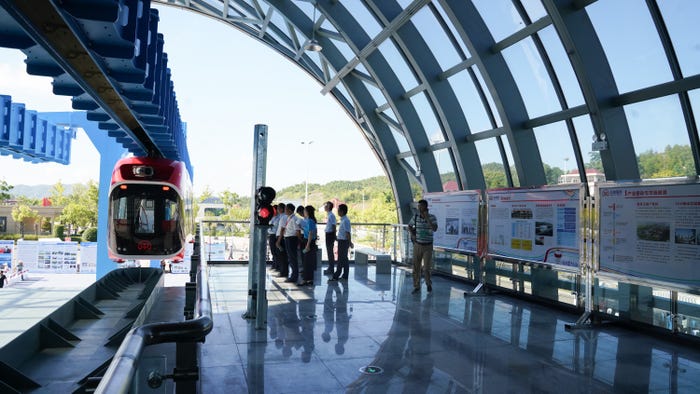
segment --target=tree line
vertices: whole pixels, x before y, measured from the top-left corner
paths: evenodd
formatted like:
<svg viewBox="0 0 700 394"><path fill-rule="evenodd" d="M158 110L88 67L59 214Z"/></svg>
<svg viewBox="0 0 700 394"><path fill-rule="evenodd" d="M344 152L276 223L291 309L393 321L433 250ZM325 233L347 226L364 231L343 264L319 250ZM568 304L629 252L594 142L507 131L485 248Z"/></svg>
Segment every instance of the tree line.
<svg viewBox="0 0 700 394"><path fill-rule="evenodd" d="M326 220L322 208L325 201L336 200L348 205L350 218L356 223L397 223L396 205L388 178L383 175L355 181L334 181L324 184L308 183L308 203L317 208L317 219ZM57 218L58 224L66 226L72 235L79 229L95 227L97 223L98 184L93 181L83 184L75 185L71 193L67 195L64 185L59 181L52 187L49 199L52 205L63 207L63 213ZM663 151L657 152L650 150L640 153L637 158L641 179L681 176L694 176L696 173L691 149L689 145L667 145ZM250 198L230 191L217 194L225 207L214 215L223 220L248 220L250 216ZM13 221L20 223L28 219L41 220L40 224L42 231L48 231L52 226L47 217L39 219L39 213L30 207L40 205L40 200L16 195L17 204L12 211ZM508 186L504 164L493 162L482 165L487 188L499 188ZM305 184L301 183L277 190L277 202L303 203L305 194ZM561 168L543 163L548 184L557 184L559 177L565 173ZM585 167L603 171L602 161L598 152L591 152ZM13 187L0 179L0 203L12 198L11 191ZM200 203L215 195L208 186L196 199ZM414 199L421 198L421 189L417 183L412 183L412 192ZM455 173L441 174L443 183L456 179ZM517 172L511 167L514 184L518 185Z"/></svg>

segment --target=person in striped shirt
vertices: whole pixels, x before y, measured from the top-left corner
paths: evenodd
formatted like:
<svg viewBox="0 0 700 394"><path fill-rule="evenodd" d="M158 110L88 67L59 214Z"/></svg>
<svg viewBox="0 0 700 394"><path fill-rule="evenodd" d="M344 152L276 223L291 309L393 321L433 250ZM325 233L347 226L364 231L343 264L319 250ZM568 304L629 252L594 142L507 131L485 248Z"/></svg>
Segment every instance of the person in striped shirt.
<svg viewBox="0 0 700 394"><path fill-rule="evenodd" d="M433 250L433 234L438 228L436 217L428 211L428 202L423 199L418 202L418 211L407 225L413 242L413 276L414 294L420 292L421 271L423 270L428 293L432 291L431 270Z"/></svg>

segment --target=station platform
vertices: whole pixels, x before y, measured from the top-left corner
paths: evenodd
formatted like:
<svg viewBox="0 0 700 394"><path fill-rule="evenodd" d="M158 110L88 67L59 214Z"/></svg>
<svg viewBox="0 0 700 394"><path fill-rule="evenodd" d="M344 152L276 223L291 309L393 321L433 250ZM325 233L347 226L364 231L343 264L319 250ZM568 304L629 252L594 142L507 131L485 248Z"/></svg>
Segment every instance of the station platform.
<svg viewBox="0 0 700 394"><path fill-rule="evenodd" d="M215 327L201 346L199 392L314 393L404 392L411 393L530 392L553 393L695 393L700 383L700 349L609 324L592 329L565 331L565 324L574 322L578 316L501 293L464 297L473 288L468 284L433 275L433 292L428 293L424 284L420 294L412 294L411 271L394 265L390 274L376 274L374 266L351 266L349 281L331 282L317 272L314 287L301 287L286 283L269 270L266 281L268 308L267 328L256 331L254 321L242 318L247 308L247 265L209 265L209 280ZM47 274L30 276L29 280L0 290L0 337L5 343L53 311L92 283L94 275ZM148 322L181 320L184 301L183 287L189 275L165 274L165 290ZM141 364L172 370L175 356L173 343L148 347ZM153 392L173 392L174 386L170 380Z"/></svg>
<svg viewBox="0 0 700 394"><path fill-rule="evenodd" d="M605 393L609 392L662 393L695 393L700 385L700 350L612 325L604 325L594 329L566 331L563 325L575 322L578 316L501 294L464 297L464 292L473 290L470 285L437 276L433 276L433 292L428 294L424 284L420 294L414 294L410 271L392 266L392 273L375 275L373 267L352 267L349 281L329 282L318 274L313 287L300 287L286 283L268 271L267 282L269 306L267 330L254 330L254 322L243 319L247 304L247 266L210 265L210 285L215 327L201 347L201 392L312 393L370 392L393 393L468 393L472 392Z"/></svg>

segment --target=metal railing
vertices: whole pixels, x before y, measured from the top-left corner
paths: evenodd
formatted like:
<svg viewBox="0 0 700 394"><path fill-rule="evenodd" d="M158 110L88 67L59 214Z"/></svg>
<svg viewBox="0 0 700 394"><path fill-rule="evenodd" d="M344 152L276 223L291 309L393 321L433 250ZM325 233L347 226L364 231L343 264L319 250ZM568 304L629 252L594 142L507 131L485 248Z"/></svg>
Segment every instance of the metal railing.
<svg viewBox="0 0 700 394"><path fill-rule="evenodd" d="M192 257L191 278L196 271L196 277L198 288L196 304L197 318L180 322L165 322L148 324L133 328L126 336L97 388L95 393L126 393L130 392L142 353L147 346L164 343L177 343L177 364L174 375L161 375L154 373L149 374L149 384L157 388L164 378L171 377L176 383L176 392L194 392L194 383L198 378L196 347L190 346L178 346L182 344L188 345L202 342L213 327L212 307L209 292L207 263L206 259L200 259L200 243L196 240L194 253ZM199 264L195 264L195 260L200 260ZM182 352L189 352L184 356Z"/></svg>

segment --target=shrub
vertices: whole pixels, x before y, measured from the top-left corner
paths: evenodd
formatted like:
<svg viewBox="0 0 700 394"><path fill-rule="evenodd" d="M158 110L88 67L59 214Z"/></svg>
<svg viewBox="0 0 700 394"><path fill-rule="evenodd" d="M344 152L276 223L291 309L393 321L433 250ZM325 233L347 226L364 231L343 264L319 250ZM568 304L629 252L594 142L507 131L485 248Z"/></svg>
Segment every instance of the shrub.
<svg viewBox="0 0 700 394"><path fill-rule="evenodd" d="M64 235L65 230L65 226L62 224L58 224L54 226L54 231L53 233L54 237L58 238L62 240L64 239L65 233Z"/></svg>
<svg viewBox="0 0 700 394"><path fill-rule="evenodd" d="M88 227L90 228L85 229L82 234L82 241L85 242L96 242L97 240L97 228L92 227Z"/></svg>

